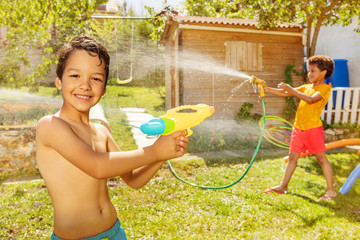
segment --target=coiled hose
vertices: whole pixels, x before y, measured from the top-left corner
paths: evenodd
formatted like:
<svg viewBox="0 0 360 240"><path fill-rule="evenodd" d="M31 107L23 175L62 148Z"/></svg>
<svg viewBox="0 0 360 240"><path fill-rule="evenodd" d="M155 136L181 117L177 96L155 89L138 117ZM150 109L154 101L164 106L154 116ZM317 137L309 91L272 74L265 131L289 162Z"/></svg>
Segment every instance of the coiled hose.
<svg viewBox="0 0 360 240"><path fill-rule="evenodd" d="M263 113L261 131L260 137L258 143L251 160L247 168L243 174L243 175L233 182L227 185L221 186L206 186L193 183L190 182L180 177L176 172L172 166L170 160L168 160L168 164L171 171L173 173L176 178L183 182L192 186L204 189L223 189L231 187L241 181L246 175L250 169L254 161L260 147L264 133L265 125L265 101L263 97L262 100L262 105Z"/></svg>

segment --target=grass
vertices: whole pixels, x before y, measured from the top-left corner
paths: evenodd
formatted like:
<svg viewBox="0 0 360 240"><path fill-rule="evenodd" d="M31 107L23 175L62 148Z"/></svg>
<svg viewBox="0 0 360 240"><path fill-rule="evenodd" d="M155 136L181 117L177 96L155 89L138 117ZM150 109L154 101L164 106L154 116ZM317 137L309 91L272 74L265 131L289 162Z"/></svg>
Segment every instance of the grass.
<svg viewBox="0 0 360 240"><path fill-rule="evenodd" d="M325 193L325 182L320 168L314 157L308 157L301 159L290 183L288 195L264 194L263 190L271 186L277 185L281 180L285 166L282 156L270 157L258 155L250 170L242 181L232 187L221 190L206 190L188 185L176 179L171 173L166 163L146 186L139 190L130 189L118 178L109 179L108 183L110 196L129 239L309 239L360 239L360 181L356 182L347 195L339 195L336 199L324 202L317 202L317 199ZM46 187L41 179L0 185L0 239L49 239L53 228L53 211L50 198ZM155 89L116 87L109 86L101 103L104 107L112 128L114 137L124 151L136 148L124 115L118 108L123 107L142 107L155 116L163 115L163 100ZM246 171L251 155L242 157L232 157L202 158L188 155L179 160L172 160L172 164L178 174L185 179L196 184L218 186L229 184L239 178ZM335 187L338 191L346 179L359 162L359 156L353 153L327 154L334 169ZM205 141L199 141L196 136L198 131L194 131L193 144L200 145L203 151L228 150L223 146L233 144L233 148L239 148L244 144L240 140L243 136L233 139L226 135L207 135L201 131L200 136L204 136ZM56 96L54 89L43 88L42 94ZM253 153L255 146L246 139L248 150ZM218 148L206 148L208 141L213 141ZM193 145L194 151L198 150Z"/></svg>
<svg viewBox="0 0 360 240"><path fill-rule="evenodd" d="M165 93L165 87L159 88L130 87L124 86L108 86L106 93L100 102L105 108L136 107L141 108L145 108L147 112L155 116L159 116L165 114L164 107L164 98L162 97Z"/></svg>
<svg viewBox="0 0 360 240"><path fill-rule="evenodd" d="M317 198L325 193L325 182L314 157L308 157L300 160L290 184L289 193L282 195L262 193L265 188L278 184L281 179L285 164L281 158L273 159L262 157L257 159L244 179L233 187L221 190L205 190L182 183L173 177L166 164L146 186L139 190L128 188L119 178L109 179L110 194L129 239L360 239L360 182L355 183L347 195L340 195L336 199L324 202L317 202ZM1 220L0 239L48 239L52 231L52 206L47 190L42 180L1 185L0 208ZM203 184L219 185L232 182L242 174L248 164L242 162L210 166L205 159L173 160L173 164L178 173L188 180ZM328 154L329 159L334 167L336 189L339 189L353 168L358 164L359 158L356 154L346 153Z"/></svg>

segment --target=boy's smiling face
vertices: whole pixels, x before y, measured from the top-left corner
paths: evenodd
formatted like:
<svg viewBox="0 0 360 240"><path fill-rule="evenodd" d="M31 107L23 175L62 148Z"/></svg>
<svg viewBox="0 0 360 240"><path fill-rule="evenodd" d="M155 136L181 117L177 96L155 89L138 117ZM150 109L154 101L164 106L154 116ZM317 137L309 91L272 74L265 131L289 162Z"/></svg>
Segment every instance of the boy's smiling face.
<svg viewBox="0 0 360 240"><path fill-rule="evenodd" d="M309 80L312 84L317 85L324 83L325 79L325 76L327 71L325 70L321 71L318 67L317 64L309 64L308 67L308 76Z"/></svg>
<svg viewBox="0 0 360 240"><path fill-rule="evenodd" d="M64 100L64 104L70 104L74 108L81 112L86 112L97 103L106 91L105 84L106 75L104 62L103 60L101 66L99 56L91 56L84 50L77 50L72 52L67 61L62 78L63 79L56 78L55 83L56 87L61 90Z"/></svg>

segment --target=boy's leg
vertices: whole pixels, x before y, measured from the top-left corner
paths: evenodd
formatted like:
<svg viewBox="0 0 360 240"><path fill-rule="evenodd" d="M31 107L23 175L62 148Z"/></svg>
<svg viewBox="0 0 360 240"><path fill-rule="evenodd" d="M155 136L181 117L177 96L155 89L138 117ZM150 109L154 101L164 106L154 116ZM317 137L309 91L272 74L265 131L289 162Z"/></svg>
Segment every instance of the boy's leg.
<svg viewBox="0 0 360 240"><path fill-rule="evenodd" d="M266 193L273 191L277 193L283 193L287 191L288 185L293 174L297 166L297 161L299 157L301 152L305 152L306 148L304 144L304 137L305 131L293 127L290 143L289 158L288 163L287 163L281 184L275 187L273 187L264 191Z"/></svg>
<svg viewBox="0 0 360 240"><path fill-rule="evenodd" d="M264 191L266 193L268 193L272 191L279 193L284 193L287 191L288 185L293 174L297 166L297 161L300 155L300 153L290 152L289 155L289 159L285 169L285 171L281 182L280 185L271 188Z"/></svg>
<svg viewBox="0 0 360 240"><path fill-rule="evenodd" d="M278 186L285 191L287 191L288 185L293 174L297 166L297 161L300 155L300 153L290 152L289 155L289 159L285 169L284 175L281 184Z"/></svg>
<svg viewBox="0 0 360 240"><path fill-rule="evenodd" d="M327 198L332 198L337 196L335 189L334 191L333 182L334 184L333 177L333 170L331 165L326 156L325 152L321 152L321 153L316 154L316 158L319 163L321 167L326 181L327 187L327 192L324 196L324 197L327 196Z"/></svg>

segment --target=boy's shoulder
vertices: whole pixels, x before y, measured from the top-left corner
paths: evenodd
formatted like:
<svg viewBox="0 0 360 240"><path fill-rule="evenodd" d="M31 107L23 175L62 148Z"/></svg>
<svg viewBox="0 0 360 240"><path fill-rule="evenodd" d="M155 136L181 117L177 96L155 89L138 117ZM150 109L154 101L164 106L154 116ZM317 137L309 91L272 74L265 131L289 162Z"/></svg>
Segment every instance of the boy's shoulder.
<svg viewBox="0 0 360 240"><path fill-rule="evenodd" d="M55 114L56 115L47 115L42 117L38 122L35 129L45 131L48 133L52 131L58 131L65 128L68 129L72 129L72 128L71 124L61 118ZM101 124L94 123L90 123L90 125L92 125L96 131L104 133L109 133L109 131L106 127Z"/></svg>
<svg viewBox="0 0 360 240"><path fill-rule="evenodd" d="M328 90L332 88L331 85L324 83L319 85L315 85L314 87L314 85L310 83L308 83L301 85L299 88L317 89L324 89Z"/></svg>
<svg viewBox="0 0 360 240"><path fill-rule="evenodd" d="M59 125L67 123L56 115L47 115L40 118L40 119L37 124L37 128L42 127L50 127L54 125Z"/></svg>
<svg viewBox="0 0 360 240"><path fill-rule="evenodd" d="M318 91L329 92L330 92L332 87L331 86L331 85L325 83L312 87Z"/></svg>
<svg viewBox="0 0 360 240"><path fill-rule="evenodd" d="M71 130L71 127L67 122L55 115L46 115L39 120L36 126L36 134L39 136L45 135L50 136L60 135L57 133L65 132L63 131Z"/></svg>

